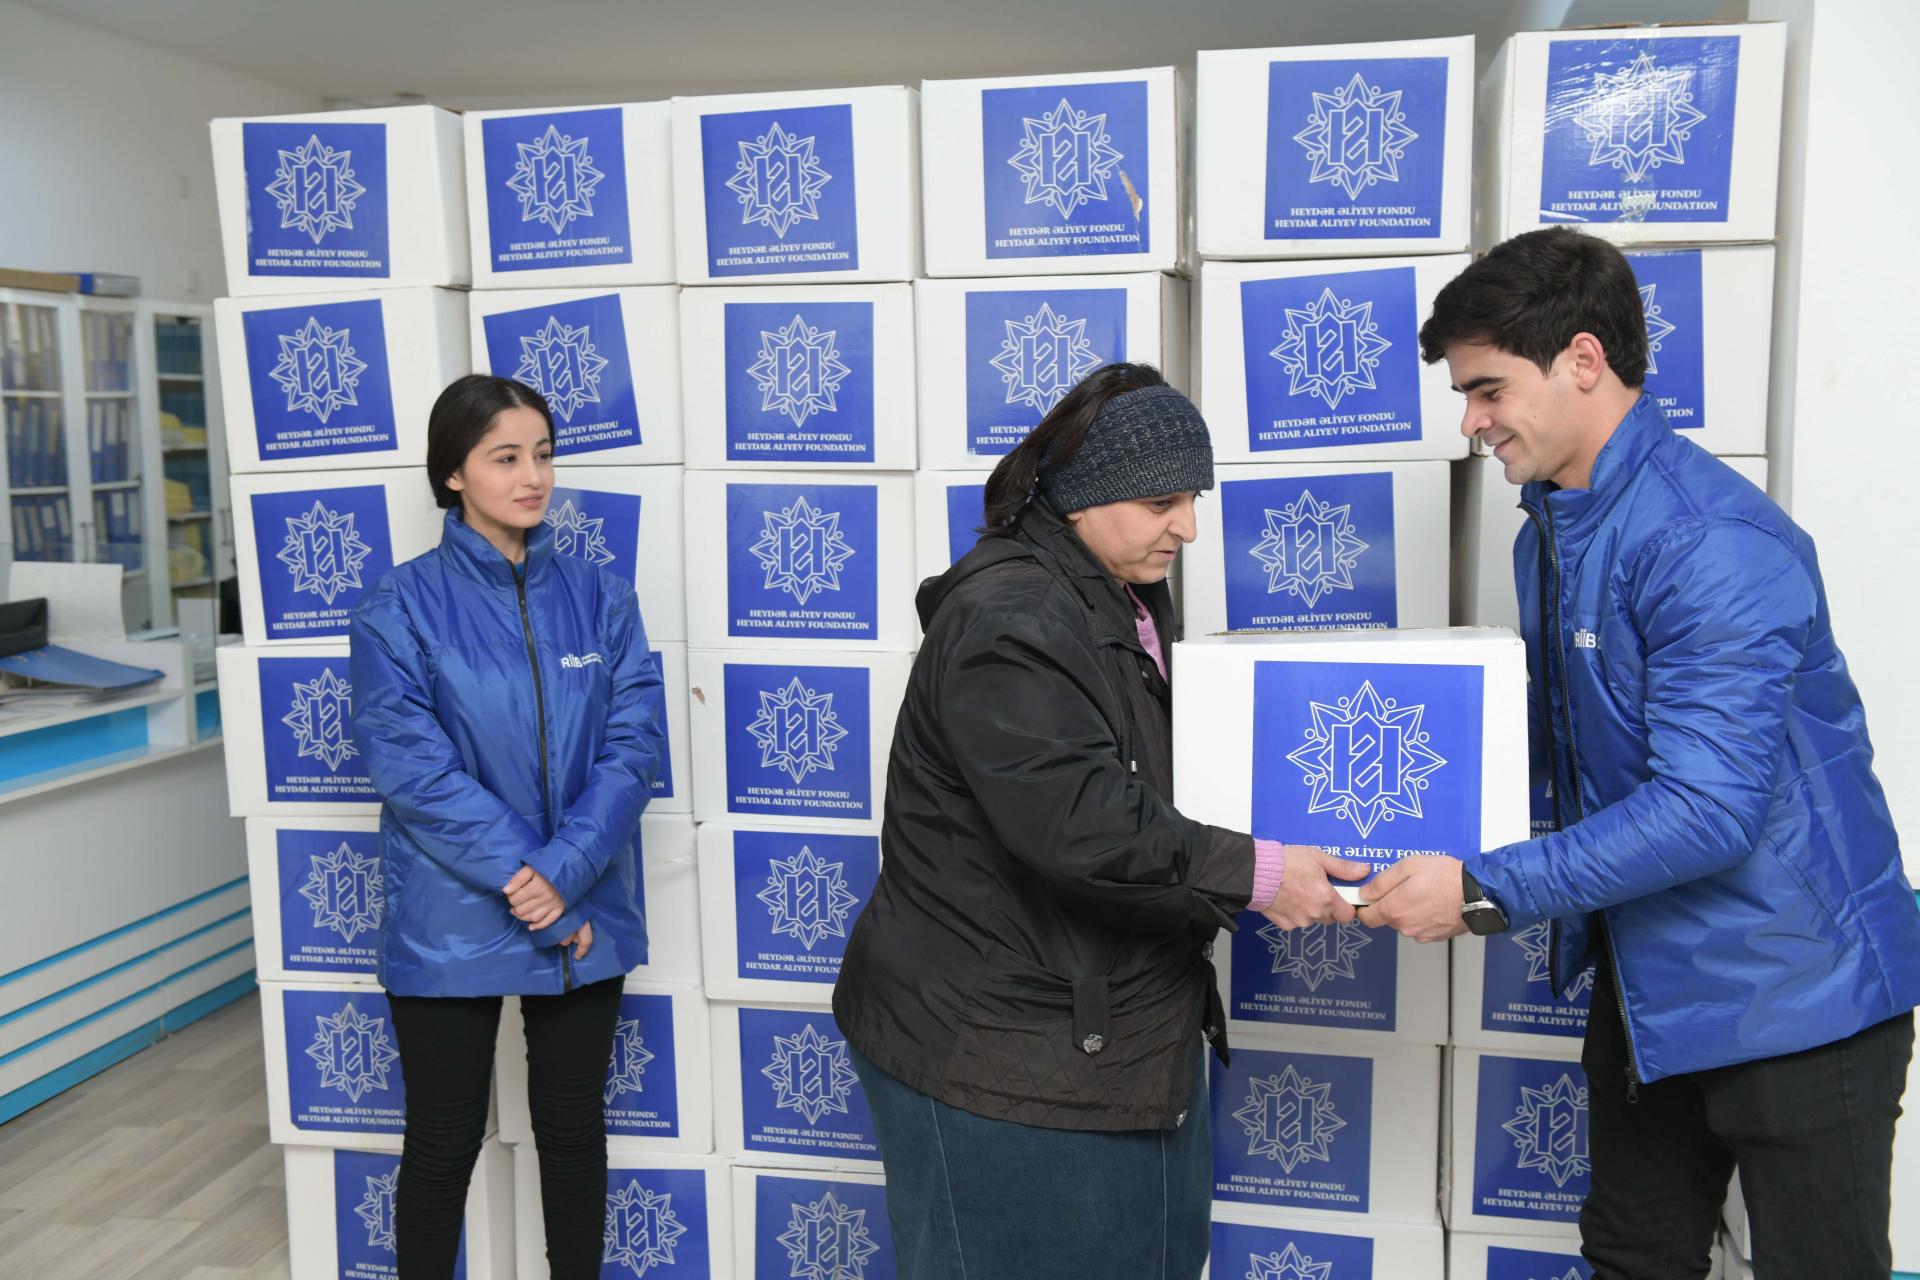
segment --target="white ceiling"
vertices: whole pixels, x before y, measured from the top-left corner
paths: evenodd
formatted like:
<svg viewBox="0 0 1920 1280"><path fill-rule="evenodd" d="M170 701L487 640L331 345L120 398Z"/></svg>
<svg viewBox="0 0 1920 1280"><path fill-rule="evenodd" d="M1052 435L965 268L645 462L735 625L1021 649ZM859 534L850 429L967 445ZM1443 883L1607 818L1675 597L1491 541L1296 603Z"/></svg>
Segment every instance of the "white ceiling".
<svg viewBox="0 0 1920 1280"><path fill-rule="evenodd" d="M1185 60L1196 49L1328 43L1475 33L1483 50L1513 30L1607 21L1724 17L1745 0L1185 0L682 0L165 0L25 0L35 9L222 67L335 100L383 105L406 93L456 107L649 99L680 93L904 82L953 76L1036 73L1165 64Z"/></svg>

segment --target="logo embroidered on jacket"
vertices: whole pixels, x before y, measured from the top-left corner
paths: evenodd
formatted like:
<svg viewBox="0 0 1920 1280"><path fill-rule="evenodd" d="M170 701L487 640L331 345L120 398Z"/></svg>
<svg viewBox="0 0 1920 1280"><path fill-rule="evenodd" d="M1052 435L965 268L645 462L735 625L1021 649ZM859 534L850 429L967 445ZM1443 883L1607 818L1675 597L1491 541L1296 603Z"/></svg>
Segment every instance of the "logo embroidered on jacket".
<svg viewBox="0 0 1920 1280"><path fill-rule="evenodd" d="M1599 646L1597 636L1593 631L1582 628L1575 631L1574 644L1577 649L1597 650Z"/></svg>
<svg viewBox="0 0 1920 1280"><path fill-rule="evenodd" d="M604 663L604 656L597 652L590 652L584 655L575 655L571 654L563 655L560 661L563 669L582 669L590 665Z"/></svg>

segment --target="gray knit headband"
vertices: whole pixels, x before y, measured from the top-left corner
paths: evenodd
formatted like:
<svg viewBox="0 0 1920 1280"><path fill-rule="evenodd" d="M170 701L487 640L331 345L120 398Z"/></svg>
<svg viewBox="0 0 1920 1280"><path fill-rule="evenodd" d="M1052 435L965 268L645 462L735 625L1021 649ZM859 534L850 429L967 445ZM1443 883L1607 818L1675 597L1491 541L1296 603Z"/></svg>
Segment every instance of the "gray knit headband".
<svg viewBox="0 0 1920 1280"><path fill-rule="evenodd" d="M1040 470L1040 491L1059 515L1105 504L1214 488L1213 453L1209 432L1196 406L1179 390L1165 385L1137 389L1104 401L1077 450L1060 468L1043 459Z"/></svg>

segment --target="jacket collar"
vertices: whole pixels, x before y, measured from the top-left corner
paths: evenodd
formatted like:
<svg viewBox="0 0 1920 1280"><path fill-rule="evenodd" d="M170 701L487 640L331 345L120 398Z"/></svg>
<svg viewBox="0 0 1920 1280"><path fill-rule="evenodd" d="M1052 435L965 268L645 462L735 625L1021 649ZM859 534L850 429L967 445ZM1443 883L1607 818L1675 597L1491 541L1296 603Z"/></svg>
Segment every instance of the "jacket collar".
<svg viewBox="0 0 1920 1280"><path fill-rule="evenodd" d="M1134 598L1097 560L1073 530L1071 524L1055 512L1044 498L1036 498L1021 518L1017 536L1035 549L1042 563L1077 592L1092 614L1106 622L1124 643L1139 647ZM1165 645L1171 646L1173 635L1170 589L1164 581L1133 589L1152 615Z"/></svg>
<svg viewBox="0 0 1920 1280"><path fill-rule="evenodd" d="M1557 539L1563 544L1583 545L1621 496L1657 446L1672 433L1655 397L1643 390L1597 456L1588 488L1562 490L1549 481L1534 481L1522 486L1522 505L1538 511L1550 508Z"/></svg>
<svg viewBox="0 0 1920 1280"><path fill-rule="evenodd" d="M461 573L486 583L512 589L518 576L517 567L479 533L466 524L457 505L445 513L440 551ZM524 573L526 582L531 585L543 578L549 570L553 552L551 527L543 522L528 532Z"/></svg>

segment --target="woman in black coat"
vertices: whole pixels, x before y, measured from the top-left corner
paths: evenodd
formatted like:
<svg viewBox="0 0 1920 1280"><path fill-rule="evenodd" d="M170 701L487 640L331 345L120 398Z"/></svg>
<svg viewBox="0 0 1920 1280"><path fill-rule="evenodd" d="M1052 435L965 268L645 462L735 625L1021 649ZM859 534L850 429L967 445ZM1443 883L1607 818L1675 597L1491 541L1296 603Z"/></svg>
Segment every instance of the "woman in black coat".
<svg viewBox="0 0 1920 1280"><path fill-rule="evenodd" d="M1207 1254L1210 1159L1201 1041L1225 1053L1224 1019L1209 958L1217 931L1251 906L1285 928L1354 917L1326 877L1361 878L1365 867L1189 820L1174 810L1168 667L1174 622L1166 578L1179 548L1195 537L1194 501L1213 485L1211 442L1196 408L1149 366L1121 364L1099 369L1066 395L988 480L985 537L945 575L921 585L918 604L925 633L896 730L888 773L881 878L850 939L833 1006L866 1090L887 1171L889 1210L901 1280L1026 1276L1169 1280L1198 1276Z"/></svg>

